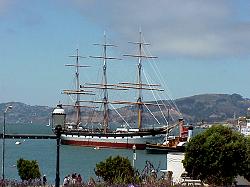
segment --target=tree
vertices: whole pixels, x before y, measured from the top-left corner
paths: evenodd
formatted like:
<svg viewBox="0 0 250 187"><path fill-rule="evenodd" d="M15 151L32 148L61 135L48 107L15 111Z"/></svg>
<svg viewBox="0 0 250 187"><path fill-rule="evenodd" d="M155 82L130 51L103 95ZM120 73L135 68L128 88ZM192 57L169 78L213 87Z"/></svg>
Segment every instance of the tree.
<svg viewBox="0 0 250 187"><path fill-rule="evenodd" d="M19 175L22 180L27 180L40 178L41 176L39 168L39 166L36 160L25 160L22 158L21 158L17 161L17 165L18 173Z"/></svg>
<svg viewBox="0 0 250 187"><path fill-rule="evenodd" d="M188 173L188 175L194 178L199 179L206 183L216 185L221 185L225 186L233 183L237 175L241 174L245 171L246 167L246 161L248 157L247 146L247 140L244 136L239 133L221 125L217 125L212 127L196 136L188 143L185 153L185 157L183 163L185 169Z"/></svg>
<svg viewBox="0 0 250 187"><path fill-rule="evenodd" d="M114 157L110 157L103 161L97 164L96 165L95 174L103 179L104 181L109 183L110 184L127 184L133 182L138 178L135 174L135 172L128 158L120 157L121 156L118 156Z"/></svg>
<svg viewBox="0 0 250 187"><path fill-rule="evenodd" d="M249 182L250 180L250 137L248 137L247 140L247 159L245 161L244 167L245 166L242 171L241 175L245 177Z"/></svg>

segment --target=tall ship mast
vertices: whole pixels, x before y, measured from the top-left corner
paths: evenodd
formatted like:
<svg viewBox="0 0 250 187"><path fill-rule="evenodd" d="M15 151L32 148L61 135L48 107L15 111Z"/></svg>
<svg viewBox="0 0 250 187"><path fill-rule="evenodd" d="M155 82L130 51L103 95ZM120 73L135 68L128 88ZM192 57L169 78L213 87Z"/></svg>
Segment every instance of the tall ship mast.
<svg viewBox="0 0 250 187"><path fill-rule="evenodd" d="M89 56L92 58L102 59L103 62L102 67L102 81L99 83L85 83L80 85L79 78L79 67L90 67L79 65L79 58L78 49L76 55L72 56L76 58L76 64L70 64L66 65L75 67L76 86L76 90L64 90L64 93L69 95L76 94L76 100L73 106L75 108L77 116L75 128L70 128L66 124L63 128L63 133L61 137L63 143L61 144L72 145L113 148L126 148L131 149L135 145L137 149L146 149L146 142L155 143L159 142L164 138L167 131L174 127L167 127L165 126L157 128L145 128L142 123L143 121L142 115L144 105L148 110L148 106L160 106L161 104L150 102L144 102L142 94L143 90L156 91L163 91L158 84L147 84L143 83L142 74L142 59L153 58L157 58L152 56L147 56L143 54L143 46L150 45L142 41L142 33L140 32L139 42L129 42L138 45L138 54L132 55L123 55L125 56L138 58L137 69L137 80L135 83L125 82L121 82L117 84L109 84L108 81L107 69L109 60L114 60L118 58L107 56L107 47L114 47L115 45L107 43L107 39L105 34L103 44L94 44L103 47L103 56ZM126 122L128 126L115 129L110 127L110 123L109 104L118 104L133 105L137 107L137 111L138 121L137 128L132 127ZM99 104L103 105L102 117L102 129L94 128L80 128L81 122L81 107L91 107L82 105L80 103L86 103ZM110 101L109 98L108 90L129 90L133 89L137 90L137 101ZM95 94L93 90L103 90L102 100L80 100L80 94L91 95ZM119 115L125 121L121 114L116 111ZM94 111L98 113L101 111Z"/></svg>
<svg viewBox="0 0 250 187"><path fill-rule="evenodd" d="M81 124L81 107L89 107L87 106L81 106L80 103L80 96L81 94L88 95L93 95L91 90L82 90L80 87L79 72L79 68L82 68L91 67L87 65L80 65L79 63L79 59L82 58L86 58L84 57L79 55L79 51L80 50L76 49L76 55L72 55L68 57L74 58L76 59L75 64L67 64L64 66L70 67L74 67L75 69L75 77L74 75L75 81L75 89L71 90L63 90L63 94L72 95L76 95L76 97L75 101L73 105L61 105L63 106L70 107L74 107L76 112L76 116L75 120L71 125L73 124L75 126L72 128L78 129L80 124Z"/></svg>
<svg viewBox="0 0 250 187"><path fill-rule="evenodd" d="M101 56L89 56L92 58L102 59L103 60L102 71L102 82L100 83L85 83L85 85L81 85L80 87L84 89L89 89L87 88L95 89L99 89L103 90L103 96L102 100L98 101L80 101L83 102L99 103L103 104L103 121L102 119L103 132L106 133L109 127L109 103L108 91L109 89L120 90L125 90L121 88L116 88L116 85L114 84L108 84L107 73L108 64L108 60L120 60L120 59L113 57L108 57L107 54L107 48L110 47L116 47L116 46L112 44L108 44L106 40L106 35L104 32L104 43L100 44L93 44L95 45L103 47L103 55Z"/></svg>
<svg viewBox="0 0 250 187"><path fill-rule="evenodd" d="M137 42L128 42L132 44L138 45L138 54L127 54L123 56L129 57L133 57L138 59L137 68L137 82L134 83L126 82L119 83L118 87L137 90L137 98L136 102L121 102L124 104L132 104L137 106L137 127L139 131L143 128L142 124L143 120L143 106L160 106L163 104L144 102L143 99L143 93L142 95L143 90L154 91L163 91L165 90L158 88L161 86L158 84L147 84L143 83L142 77L143 63L142 64L143 59L149 59L158 58L154 56L148 56L144 54L143 53L143 46L151 44L143 42L142 36L142 32L140 30L139 35L139 41Z"/></svg>
<svg viewBox="0 0 250 187"><path fill-rule="evenodd" d="M103 47L103 56L89 56L93 58L98 58L103 60L103 64L102 69L103 77L101 85L102 87L103 93L103 97L102 102L104 107L103 112L103 122L102 122L104 130L104 133L107 133L107 130L109 126L109 102L108 93L108 89L113 89L112 87L116 86L112 84L109 84L108 86L107 75L107 66L108 60L113 60L118 59L113 57L108 57L107 54L107 48L110 47L114 47L116 46L112 44L108 44L106 40L106 35L104 32L104 43L102 44L95 44Z"/></svg>
<svg viewBox="0 0 250 187"><path fill-rule="evenodd" d="M158 88L151 88L153 87L157 87L161 85L143 84L142 79L142 59L145 58L156 58L158 57L151 56L147 56L142 53L142 49L144 45L151 45L148 43L144 43L142 40L142 33L140 30L139 35L140 33L139 41L137 42L128 42L137 45L138 45L138 54L136 55L123 55L126 56L131 57L138 58L137 71L137 83L133 84L134 83L123 83L123 84L131 86L130 88L136 89L138 90L138 94L136 104L137 104L138 122L138 129L141 129L142 127L142 120L143 106L145 103L143 102L142 91L144 89L148 90L152 90L163 91ZM151 105L156 105L152 103ZM147 105L150 105L148 102Z"/></svg>

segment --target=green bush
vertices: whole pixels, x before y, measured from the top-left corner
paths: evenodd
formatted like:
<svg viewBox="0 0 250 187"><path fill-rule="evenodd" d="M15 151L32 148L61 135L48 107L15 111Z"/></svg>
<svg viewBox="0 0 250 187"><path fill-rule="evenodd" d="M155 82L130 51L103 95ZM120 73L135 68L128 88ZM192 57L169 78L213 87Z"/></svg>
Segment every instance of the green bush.
<svg viewBox="0 0 250 187"><path fill-rule="evenodd" d="M19 175L22 180L29 180L40 178L41 176L39 168L39 166L36 160L25 160L22 158L21 158L17 161L17 165L18 173Z"/></svg>
<svg viewBox="0 0 250 187"><path fill-rule="evenodd" d="M219 126L214 126L192 138L188 144L186 149L185 158L183 162L184 167L190 176L199 179L208 184L224 186L231 185L234 181L237 176L243 174L243 172L249 170L249 165L247 165L247 160L249 160L249 156L247 140L244 136L235 131L221 125L217 125Z"/></svg>
<svg viewBox="0 0 250 187"><path fill-rule="evenodd" d="M96 165L95 174L100 177L106 182L110 184L127 184L132 183L137 181L134 180L139 180L139 178L131 164L128 158L120 157L121 156L117 156L115 157L110 157L103 161L97 164Z"/></svg>

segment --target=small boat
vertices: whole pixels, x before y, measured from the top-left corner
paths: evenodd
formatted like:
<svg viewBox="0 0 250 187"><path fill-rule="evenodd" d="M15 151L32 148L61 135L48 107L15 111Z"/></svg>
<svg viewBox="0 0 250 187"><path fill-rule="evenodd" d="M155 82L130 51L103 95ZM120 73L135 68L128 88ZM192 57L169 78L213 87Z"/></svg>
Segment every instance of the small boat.
<svg viewBox="0 0 250 187"><path fill-rule="evenodd" d="M20 141L16 141L15 144L16 145L20 145L22 143Z"/></svg>
<svg viewBox="0 0 250 187"><path fill-rule="evenodd" d="M179 123L180 135L178 136L170 136L166 135L166 137L163 143L152 144L148 143L146 145L146 152L150 154L166 154L170 152L183 152L185 151L185 147L187 143L192 135L193 128L194 127L190 126L188 128L184 126L184 120L180 118Z"/></svg>
<svg viewBox="0 0 250 187"><path fill-rule="evenodd" d="M172 143L169 143L165 144L165 142L161 144L160 143L156 144L146 144L146 149L147 153L152 154L166 154L170 152L184 152L185 150L185 146L187 142L185 140L183 141L177 137L175 139L168 141ZM176 144L177 142L177 146Z"/></svg>
<svg viewBox="0 0 250 187"><path fill-rule="evenodd" d="M49 127L51 124L51 122L49 118L49 123L45 126Z"/></svg>

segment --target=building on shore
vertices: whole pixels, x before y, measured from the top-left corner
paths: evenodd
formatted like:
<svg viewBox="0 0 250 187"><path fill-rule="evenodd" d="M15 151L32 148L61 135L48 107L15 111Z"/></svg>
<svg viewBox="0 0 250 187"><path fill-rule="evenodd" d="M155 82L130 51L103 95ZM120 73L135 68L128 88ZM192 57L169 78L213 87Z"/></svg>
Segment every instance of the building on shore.
<svg viewBox="0 0 250 187"><path fill-rule="evenodd" d="M250 108L248 108L247 111L247 115L243 117L239 117L238 120L238 124L240 133L241 133L246 136L250 136Z"/></svg>

